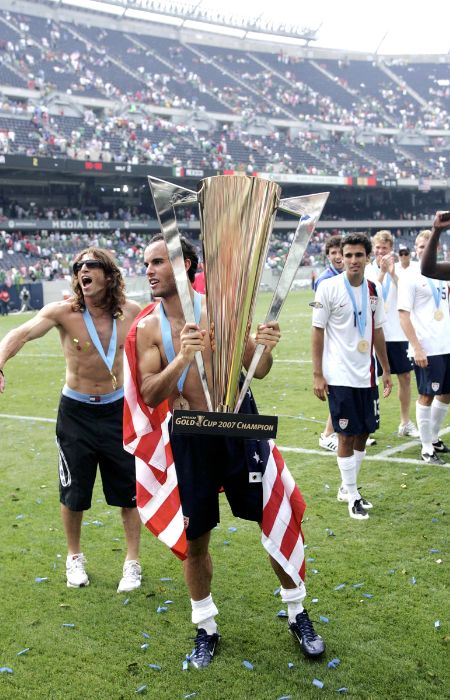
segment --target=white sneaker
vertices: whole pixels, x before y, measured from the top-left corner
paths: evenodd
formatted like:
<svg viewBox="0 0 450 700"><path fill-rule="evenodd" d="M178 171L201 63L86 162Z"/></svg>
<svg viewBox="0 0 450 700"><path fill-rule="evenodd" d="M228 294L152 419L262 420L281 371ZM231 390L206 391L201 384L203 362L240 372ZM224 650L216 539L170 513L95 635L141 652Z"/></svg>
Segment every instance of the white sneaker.
<svg viewBox="0 0 450 700"><path fill-rule="evenodd" d="M66 561L66 569L67 587L72 587L76 588L88 586L89 584L89 579L85 569L86 560L83 553L79 553L72 555L68 555Z"/></svg>
<svg viewBox="0 0 450 700"><path fill-rule="evenodd" d="M125 592L129 592L138 588L141 586L141 565L135 560L126 560L123 566L123 575L121 580L117 589L117 593Z"/></svg>
<svg viewBox="0 0 450 700"><path fill-rule="evenodd" d="M366 447L370 447L371 446L376 445L376 439L374 438L368 437L366 441Z"/></svg>
<svg viewBox="0 0 450 700"><path fill-rule="evenodd" d="M400 424L398 430L398 437L409 437L418 438L420 435L418 429L412 420L405 424Z"/></svg>
<svg viewBox="0 0 450 700"><path fill-rule="evenodd" d="M338 490L337 497L338 502L344 502L349 503L349 498L347 490L341 486ZM364 509L367 510L373 508L373 504L361 496L360 497L360 501Z"/></svg>
<svg viewBox="0 0 450 700"><path fill-rule="evenodd" d="M338 438L336 433L332 433L326 437L324 433L321 433L319 440L319 446L323 448L333 452L337 452L338 444Z"/></svg>

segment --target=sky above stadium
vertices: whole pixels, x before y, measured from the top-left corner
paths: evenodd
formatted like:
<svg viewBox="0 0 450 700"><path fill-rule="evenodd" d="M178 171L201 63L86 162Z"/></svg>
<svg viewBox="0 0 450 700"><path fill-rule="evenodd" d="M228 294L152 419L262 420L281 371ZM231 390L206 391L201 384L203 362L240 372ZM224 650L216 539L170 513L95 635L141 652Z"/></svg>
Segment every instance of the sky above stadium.
<svg viewBox="0 0 450 700"><path fill-rule="evenodd" d="M450 50L450 2L446 0L428 0L424 3L415 3L410 0L374 0L370 2L362 0L312 0L308 2L300 2L292 0L227 0L201 0L200 7L227 15L232 14L254 18L262 16L263 20L273 20L280 24L284 23L315 29L319 28L317 41L312 43L313 46L370 52L378 51L384 54L418 53L447 54Z"/></svg>

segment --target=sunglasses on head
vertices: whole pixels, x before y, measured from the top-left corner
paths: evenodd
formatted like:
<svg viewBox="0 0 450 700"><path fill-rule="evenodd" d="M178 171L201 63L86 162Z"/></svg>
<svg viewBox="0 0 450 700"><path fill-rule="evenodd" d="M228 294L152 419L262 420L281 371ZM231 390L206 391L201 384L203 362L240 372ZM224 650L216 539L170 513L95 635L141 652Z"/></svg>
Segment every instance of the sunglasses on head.
<svg viewBox="0 0 450 700"><path fill-rule="evenodd" d="M90 260L84 260L78 261L73 264L73 271L76 275L81 270L83 266L90 270L95 269L104 268L104 263L99 260L94 259Z"/></svg>
<svg viewBox="0 0 450 700"><path fill-rule="evenodd" d="M400 251L399 254L399 256L405 256L409 255L409 251Z"/></svg>

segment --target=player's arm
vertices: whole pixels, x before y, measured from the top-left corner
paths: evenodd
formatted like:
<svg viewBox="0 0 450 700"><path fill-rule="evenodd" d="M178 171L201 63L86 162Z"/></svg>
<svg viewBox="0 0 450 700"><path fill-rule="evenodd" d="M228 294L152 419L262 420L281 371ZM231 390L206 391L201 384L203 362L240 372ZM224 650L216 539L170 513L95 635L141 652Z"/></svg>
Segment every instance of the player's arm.
<svg viewBox="0 0 450 700"><path fill-rule="evenodd" d="M206 331L202 330L195 324L186 324L180 334L180 351L173 360L163 369L159 347L156 341L156 332L157 328L154 319L149 319L142 327L137 328L137 341L136 345L138 364L138 379L140 393L145 403L154 408L176 391L177 383L185 368L189 366L194 358L197 351L203 352L205 348L204 339Z"/></svg>
<svg viewBox="0 0 450 700"><path fill-rule="evenodd" d="M437 262L437 253L441 232L450 228L450 212L437 211L433 223L431 236L423 253L421 261L421 271L423 275L432 278L444 280L450 280L450 262Z"/></svg>
<svg viewBox="0 0 450 700"><path fill-rule="evenodd" d="M247 370L251 362L257 344L265 345L265 348L255 371L254 377L260 379L264 378L269 372L273 363L273 359L272 352L278 343L281 337L281 333L279 325L277 321L272 321L265 324L258 325L255 337L248 340L244 355L243 365Z"/></svg>
<svg viewBox="0 0 450 700"><path fill-rule="evenodd" d="M27 342L37 339L43 336L51 329L59 325L58 316L58 302L44 307L31 319L20 326L8 332L0 343L0 383L0 393L4 391L5 387L5 378L3 373L3 369L7 361L18 353Z"/></svg>
<svg viewBox="0 0 450 700"><path fill-rule="evenodd" d="M322 362L324 346L324 328L313 326L312 329L312 353L313 375L313 389L314 393L320 400L325 401L328 394L328 385L323 373L323 367Z"/></svg>
<svg viewBox="0 0 450 700"><path fill-rule="evenodd" d="M385 398L390 395L392 388L392 383L390 370L384 334L382 327L375 328L373 339L375 351L379 361L383 370L382 379L384 389L383 390L383 395Z"/></svg>
<svg viewBox="0 0 450 700"><path fill-rule="evenodd" d="M414 352L414 362L420 367L426 367L428 364L427 356L418 339L413 325L411 319L409 311L401 309L399 311L400 325Z"/></svg>

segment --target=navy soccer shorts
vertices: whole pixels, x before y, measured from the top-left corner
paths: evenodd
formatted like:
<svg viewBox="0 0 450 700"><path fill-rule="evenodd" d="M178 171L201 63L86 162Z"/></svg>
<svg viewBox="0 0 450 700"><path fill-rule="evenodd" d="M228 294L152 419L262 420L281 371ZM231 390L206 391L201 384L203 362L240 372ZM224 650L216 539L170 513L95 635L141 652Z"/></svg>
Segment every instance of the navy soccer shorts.
<svg viewBox="0 0 450 700"><path fill-rule="evenodd" d="M450 354L444 354L446 355L427 356L428 366L424 368L419 367L414 364L418 393L425 396L430 396L446 394L450 394Z"/></svg>
<svg viewBox="0 0 450 700"><path fill-rule="evenodd" d="M379 428L379 396L378 387L362 388L358 388L339 386L328 386L329 391L328 400L333 426L336 433L342 433L350 435L360 435L372 433Z"/></svg>

